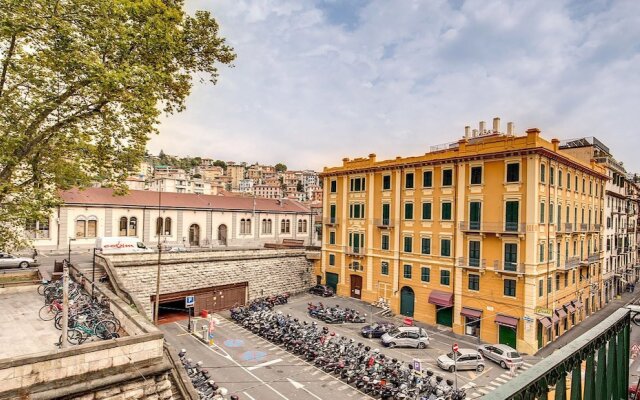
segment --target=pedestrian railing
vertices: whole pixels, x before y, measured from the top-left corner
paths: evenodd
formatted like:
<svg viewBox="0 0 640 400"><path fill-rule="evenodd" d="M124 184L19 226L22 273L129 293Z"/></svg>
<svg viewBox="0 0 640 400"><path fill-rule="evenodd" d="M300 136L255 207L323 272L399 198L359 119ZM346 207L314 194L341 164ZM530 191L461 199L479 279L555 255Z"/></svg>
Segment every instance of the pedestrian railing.
<svg viewBox="0 0 640 400"><path fill-rule="evenodd" d="M532 367L488 394L483 398L489 400L531 400L538 399L575 400L626 399L629 383L629 354L630 310L623 308L615 311L603 321L581 336L558 349L551 355Z"/></svg>

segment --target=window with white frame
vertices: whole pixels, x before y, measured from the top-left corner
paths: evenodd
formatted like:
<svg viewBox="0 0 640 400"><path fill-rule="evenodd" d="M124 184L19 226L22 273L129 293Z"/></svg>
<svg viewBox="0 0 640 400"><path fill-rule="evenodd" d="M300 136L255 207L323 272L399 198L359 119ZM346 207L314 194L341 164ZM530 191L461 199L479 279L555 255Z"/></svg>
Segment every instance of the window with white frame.
<svg viewBox="0 0 640 400"><path fill-rule="evenodd" d="M42 220L33 220L27 221L26 226L26 231L29 238L34 239L47 239L50 237L49 226L49 219L44 219Z"/></svg>

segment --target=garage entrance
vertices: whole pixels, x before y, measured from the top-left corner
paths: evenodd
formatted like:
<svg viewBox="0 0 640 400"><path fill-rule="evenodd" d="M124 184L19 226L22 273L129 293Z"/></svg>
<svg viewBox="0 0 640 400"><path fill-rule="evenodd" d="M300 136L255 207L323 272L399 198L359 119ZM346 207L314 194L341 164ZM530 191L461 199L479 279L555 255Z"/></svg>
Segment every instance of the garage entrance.
<svg viewBox="0 0 640 400"><path fill-rule="evenodd" d="M195 303L192 315L199 316L202 310L206 310L210 312L216 312L228 309L238 305L245 305L246 301L248 282L239 283L184 291L160 295L159 316L159 322L163 318L169 322L179 319L187 318L188 314L185 305L185 300L186 296L195 295ZM151 295L150 300L153 304L156 297Z"/></svg>

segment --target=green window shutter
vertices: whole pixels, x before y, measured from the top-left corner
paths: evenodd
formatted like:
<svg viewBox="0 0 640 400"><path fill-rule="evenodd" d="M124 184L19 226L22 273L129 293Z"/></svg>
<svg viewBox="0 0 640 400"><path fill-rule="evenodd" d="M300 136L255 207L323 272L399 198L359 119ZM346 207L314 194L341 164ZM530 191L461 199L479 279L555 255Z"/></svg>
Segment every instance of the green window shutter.
<svg viewBox="0 0 640 400"><path fill-rule="evenodd" d="M442 206L441 218L443 221L447 221L451 220L451 203L447 202L443 203L442 202L441 208Z"/></svg>
<svg viewBox="0 0 640 400"><path fill-rule="evenodd" d="M413 218L413 203L405 203L405 220L412 220Z"/></svg>
<svg viewBox="0 0 640 400"><path fill-rule="evenodd" d="M412 237L408 236L405 236L404 239L404 251L410 253L412 252Z"/></svg>
<svg viewBox="0 0 640 400"><path fill-rule="evenodd" d="M434 186L432 181L433 177L433 172L431 171L424 171L423 174L423 187L427 187L426 188Z"/></svg>
<svg viewBox="0 0 640 400"><path fill-rule="evenodd" d="M421 249L422 254L430 254L431 240L430 238L422 238Z"/></svg>
<svg viewBox="0 0 640 400"><path fill-rule="evenodd" d="M432 204L429 202L424 202L426 203L422 203L422 219L425 220L431 220L432 218Z"/></svg>

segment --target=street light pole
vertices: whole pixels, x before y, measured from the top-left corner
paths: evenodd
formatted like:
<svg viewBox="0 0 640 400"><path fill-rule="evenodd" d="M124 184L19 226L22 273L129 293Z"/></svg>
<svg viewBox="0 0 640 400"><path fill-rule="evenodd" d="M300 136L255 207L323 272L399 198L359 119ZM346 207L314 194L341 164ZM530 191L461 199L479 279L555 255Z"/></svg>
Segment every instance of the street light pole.
<svg viewBox="0 0 640 400"><path fill-rule="evenodd" d="M68 256L67 260L70 265L71 263L71 242L77 240L74 238L69 238L68 243Z"/></svg>
<svg viewBox="0 0 640 400"><path fill-rule="evenodd" d="M161 236L163 228L163 224L159 226L157 218L156 222L158 254L157 265L157 273L156 288L154 308L154 324L158 325L159 302L160 290L161 250ZM158 201L158 218L162 219L161 214L161 202L162 184L162 180L163 179L159 180Z"/></svg>
<svg viewBox="0 0 640 400"><path fill-rule="evenodd" d="M69 288L69 261L63 263L63 304L62 327L61 346L63 349L68 347L68 339L67 341L68 332L69 303L68 293Z"/></svg>

